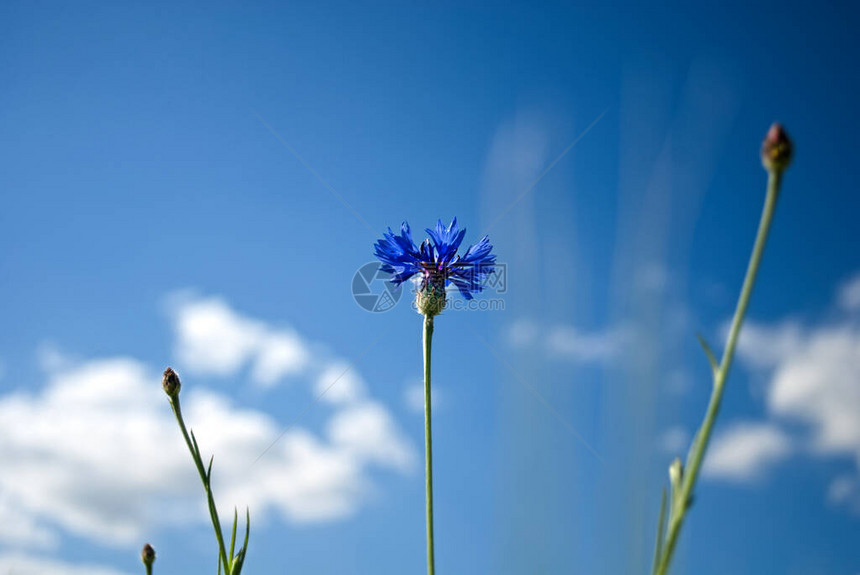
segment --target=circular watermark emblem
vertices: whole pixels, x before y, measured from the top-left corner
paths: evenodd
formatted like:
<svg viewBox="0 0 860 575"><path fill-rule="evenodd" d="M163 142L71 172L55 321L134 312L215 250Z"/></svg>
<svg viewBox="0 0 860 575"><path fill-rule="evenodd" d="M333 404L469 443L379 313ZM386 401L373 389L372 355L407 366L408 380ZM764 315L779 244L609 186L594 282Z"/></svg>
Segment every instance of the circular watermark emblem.
<svg viewBox="0 0 860 575"><path fill-rule="evenodd" d="M355 272L352 283L352 294L357 304L364 309L374 313L388 311L397 304L403 292L402 285L394 285L391 281L392 274L381 270L382 264L378 262L372 262L364 265Z"/></svg>

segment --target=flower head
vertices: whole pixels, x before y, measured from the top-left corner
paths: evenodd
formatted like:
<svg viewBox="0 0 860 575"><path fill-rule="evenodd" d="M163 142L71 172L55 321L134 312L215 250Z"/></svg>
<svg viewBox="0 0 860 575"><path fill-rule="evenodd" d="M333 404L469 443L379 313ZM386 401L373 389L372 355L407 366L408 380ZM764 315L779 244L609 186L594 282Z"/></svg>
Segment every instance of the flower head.
<svg viewBox="0 0 860 575"><path fill-rule="evenodd" d="M439 220L434 229L425 229L429 237L418 246L414 243L408 223L403 222L398 236L390 228L375 245L375 255L383 264L382 271L392 274L392 283L399 285L416 275L422 276L418 295L420 311L422 297L444 305L445 288L452 283L466 299L473 299L473 294L483 290L483 285L494 269L495 255L491 254L492 247L486 235L476 244L469 247L461 257L457 253L467 230L459 228L455 217L447 227ZM441 312L441 306L435 313Z"/></svg>

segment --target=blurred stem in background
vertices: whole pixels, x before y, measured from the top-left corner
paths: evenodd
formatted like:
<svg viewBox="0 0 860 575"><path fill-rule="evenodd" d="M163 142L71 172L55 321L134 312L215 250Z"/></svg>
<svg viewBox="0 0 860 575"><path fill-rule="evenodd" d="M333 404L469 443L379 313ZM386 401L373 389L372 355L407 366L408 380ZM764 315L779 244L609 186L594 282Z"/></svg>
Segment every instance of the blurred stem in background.
<svg viewBox="0 0 860 575"><path fill-rule="evenodd" d="M792 153L791 143L781 125L773 124L762 145L761 154L763 165L768 172L767 192L759 227L723 355L719 363L705 340L700 337L700 342L712 368L713 386L710 400L703 423L695 435L684 465L678 458L674 460L669 469L670 485L668 521L666 517L666 490L662 494L657 533L657 538L652 573L656 575L667 575L684 519L693 499L693 493L700 469L704 459L723 395L725 383L729 373L738 339L760 264L778 198L783 172L790 162Z"/></svg>
<svg viewBox="0 0 860 575"><path fill-rule="evenodd" d="M172 368L168 367L163 374L162 386L169 399L173 411L187 446L191 454L207 496L208 507L219 550L218 573L222 572L226 575L240 575L246 553L249 537L250 522L249 511L246 509L246 527L243 545L234 556L238 518L238 514L235 509L229 552L225 545L220 521L211 488L211 475L214 456L210 458L208 467L204 467L197 442L193 432L187 430L182 415L179 395L181 387L181 383L177 374Z"/></svg>

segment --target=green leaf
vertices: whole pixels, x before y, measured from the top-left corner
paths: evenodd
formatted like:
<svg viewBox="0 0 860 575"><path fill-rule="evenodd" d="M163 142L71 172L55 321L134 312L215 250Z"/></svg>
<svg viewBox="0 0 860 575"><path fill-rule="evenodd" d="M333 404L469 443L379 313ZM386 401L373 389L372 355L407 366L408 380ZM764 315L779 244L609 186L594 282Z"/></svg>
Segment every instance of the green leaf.
<svg viewBox="0 0 860 575"><path fill-rule="evenodd" d="M246 507L246 531L242 548L243 551L247 549L249 539L250 525L250 519L249 508Z"/></svg>
<svg viewBox="0 0 860 575"><path fill-rule="evenodd" d="M232 561L231 570L231 575L240 575L243 564L244 563L245 551L244 549L240 549L239 551Z"/></svg>
<svg viewBox="0 0 860 575"><path fill-rule="evenodd" d="M242 546L233 561L232 575L240 575L243 566L249 540L250 526L250 518L249 509L246 507L246 527L244 541Z"/></svg>
<svg viewBox="0 0 860 575"><path fill-rule="evenodd" d="M200 453L196 438L194 434L193 429L189 429L189 431L196 456L200 459Z"/></svg>
<svg viewBox="0 0 860 575"><path fill-rule="evenodd" d="M719 369L719 365L715 356L710 347L702 335L697 334L697 338L707 357L712 369L712 373L716 374Z"/></svg>
<svg viewBox="0 0 860 575"><path fill-rule="evenodd" d="M235 542L236 538L237 524L238 516L236 507L234 507L234 519L232 528L232 532L230 546L229 555L231 558L234 556Z"/></svg>

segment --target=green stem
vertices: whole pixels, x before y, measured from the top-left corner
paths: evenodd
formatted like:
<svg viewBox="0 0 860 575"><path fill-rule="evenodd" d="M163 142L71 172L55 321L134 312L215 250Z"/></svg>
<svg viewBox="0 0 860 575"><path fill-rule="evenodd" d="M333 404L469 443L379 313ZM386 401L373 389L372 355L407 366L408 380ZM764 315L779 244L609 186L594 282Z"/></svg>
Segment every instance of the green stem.
<svg viewBox="0 0 860 575"><path fill-rule="evenodd" d="M672 495L672 503L666 539L663 548L662 558L654 574L665 575L668 571L680 532L709 442L722 399L725 384L732 362L738 339L760 264L778 198L781 181L781 172L771 170L769 174L766 198L755 242L728 336L726 346L719 366L714 372L714 385L704 421L692 445L680 490Z"/></svg>
<svg viewBox="0 0 860 575"><path fill-rule="evenodd" d="M208 474L200 456L196 443L192 441L187 430L182 416L180 402L178 394L174 397L170 397L170 401L173 411L178 423L187 446L191 454L207 495L207 501L214 530L219 547L219 553L220 559L224 566L225 575L230 575L230 565L227 556L220 522L211 489Z"/></svg>
<svg viewBox="0 0 860 575"><path fill-rule="evenodd" d="M148 575L152 575L153 570L151 564L145 564L146 574Z"/></svg>
<svg viewBox="0 0 860 575"><path fill-rule="evenodd" d="M432 316L425 316L424 320L423 339L424 379L425 423L426 486L426 519L427 553L428 575L434 575L435 571L434 554L433 499L432 460L432 434L431 411L431 344L434 325Z"/></svg>
<svg viewBox="0 0 860 575"><path fill-rule="evenodd" d="M719 370L725 380L730 368L741 327L748 305L761 260L779 193L781 182L781 172L769 172L767 195L755 243L748 267L747 272L730 330L725 351L722 358Z"/></svg>

